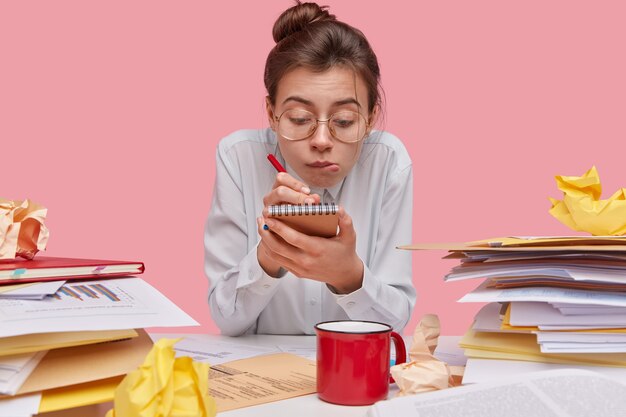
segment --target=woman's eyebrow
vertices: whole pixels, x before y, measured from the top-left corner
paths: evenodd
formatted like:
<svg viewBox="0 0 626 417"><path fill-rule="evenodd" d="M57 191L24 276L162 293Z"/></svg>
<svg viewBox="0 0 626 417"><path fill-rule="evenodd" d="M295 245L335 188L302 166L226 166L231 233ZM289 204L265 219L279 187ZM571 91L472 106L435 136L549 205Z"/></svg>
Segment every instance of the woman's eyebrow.
<svg viewBox="0 0 626 417"><path fill-rule="evenodd" d="M298 96L289 96L281 103L284 104L290 101L293 101L298 102L304 104L308 106L313 106L313 102L311 101Z"/></svg>
<svg viewBox="0 0 626 417"><path fill-rule="evenodd" d="M290 101L294 101L309 106L314 106L313 102L299 96L289 96L281 103L284 104ZM334 102L333 105L334 107L341 106L347 104L356 104L360 109L361 105L355 98L349 97L348 98L342 99Z"/></svg>
<svg viewBox="0 0 626 417"><path fill-rule="evenodd" d="M361 106L359 102L355 99L351 97L350 98L346 98L335 102L334 101L333 106L339 106L347 104L356 104L360 109L361 107Z"/></svg>

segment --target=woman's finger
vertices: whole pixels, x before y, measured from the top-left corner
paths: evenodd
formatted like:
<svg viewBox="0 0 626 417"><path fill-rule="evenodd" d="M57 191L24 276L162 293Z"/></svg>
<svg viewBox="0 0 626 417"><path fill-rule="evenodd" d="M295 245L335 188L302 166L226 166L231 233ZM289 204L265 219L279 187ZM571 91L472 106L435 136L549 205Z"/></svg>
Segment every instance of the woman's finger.
<svg viewBox="0 0 626 417"><path fill-rule="evenodd" d="M277 223L279 222L263 218L259 218L263 220L258 221L258 224L263 223L258 229L262 240L267 250L272 253L272 259L276 255L296 263L299 255L299 250L288 243L278 234L274 232L271 228L275 228Z"/></svg>
<svg viewBox="0 0 626 417"><path fill-rule="evenodd" d="M284 185L280 185L274 189L264 197L263 201L265 206L281 204L315 204L316 201L315 196L319 197L316 195L313 196L299 192L291 188Z"/></svg>
<svg viewBox="0 0 626 417"><path fill-rule="evenodd" d="M276 175L275 184L274 182L273 188L276 188L280 186L286 186L296 191L300 192L304 194L310 194L311 190L306 184L299 180L298 180L289 174L285 172L281 172Z"/></svg>

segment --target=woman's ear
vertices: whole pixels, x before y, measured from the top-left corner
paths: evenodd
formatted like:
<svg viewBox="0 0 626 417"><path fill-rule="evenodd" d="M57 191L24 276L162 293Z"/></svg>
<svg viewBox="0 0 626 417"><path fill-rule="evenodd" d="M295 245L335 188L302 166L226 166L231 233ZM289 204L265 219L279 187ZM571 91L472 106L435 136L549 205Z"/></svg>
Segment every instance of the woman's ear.
<svg viewBox="0 0 626 417"><path fill-rule="evenodd" d="M368 123L367 134L369 134L376 124L378 120L380 109L380 105L376 104L373 109L369 116Z"/></svg>
<svg viewBox="0 0 626 417"><path fill-rule="evenodd" d="M269 95L268 97L267 95L265 99L266 103L266 110L268 118L269 125L272 130L276 131L275 124L276 123L273 109Z"/></svg>

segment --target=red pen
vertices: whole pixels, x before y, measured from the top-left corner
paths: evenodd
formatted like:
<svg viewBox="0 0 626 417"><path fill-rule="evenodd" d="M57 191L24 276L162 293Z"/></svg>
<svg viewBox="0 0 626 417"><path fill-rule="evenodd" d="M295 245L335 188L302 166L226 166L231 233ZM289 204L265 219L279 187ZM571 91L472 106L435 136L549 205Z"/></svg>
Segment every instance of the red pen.
<svg viewBox="0 0 626 417"><path fill-rule="evenodd" d="M267 155L267 158L274 167L278 172L286 172L286 170L285 169L275 157L274 155L270 153L270 154Z"/></svg>

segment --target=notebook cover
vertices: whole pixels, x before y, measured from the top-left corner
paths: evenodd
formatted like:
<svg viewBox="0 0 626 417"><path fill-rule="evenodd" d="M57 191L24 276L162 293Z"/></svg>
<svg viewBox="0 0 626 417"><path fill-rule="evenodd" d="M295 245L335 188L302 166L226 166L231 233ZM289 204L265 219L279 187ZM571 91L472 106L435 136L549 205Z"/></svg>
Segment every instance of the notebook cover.
<svg viewBox="0 0 626 417"><path fill-rule="evenodd" d="M310 236L317 236L326 238L336 236L338 227L338 213L339 207L335 204L299 205L288 205L274 205L269 207L269 216L283 222L292 228L300 232Z"/></svg>
<svg viewBox="0 0 626 417"><path fill-rule="evenodd" d="M294 229L309 236L330 237L336 236L338 224L338 214L332 214L326 215L290 216L273 217L285 223Z"/></svg>
<svg viewBox="0 0 626 417"><path fill-rule="evenodd" d="M138 261L130 261L108 260L88 259L39 256L32 260L10 259L12 260L0 260L0 271L9 271L13 272L13 276L9 278L0 278L0 284L9 284L48 281L52 281L62 279L71 280L98 279L119 277L143 273L145 268L143 263ZM59 269L59 275L43 277L20 277L20 272L36 270L37 269ZM67 268L74 268L76 267L93 267L93 272L80 275L64 276L61 270ZM140 265L138 271L128 272L107 272L105 267L117 265Z"/></svg>

